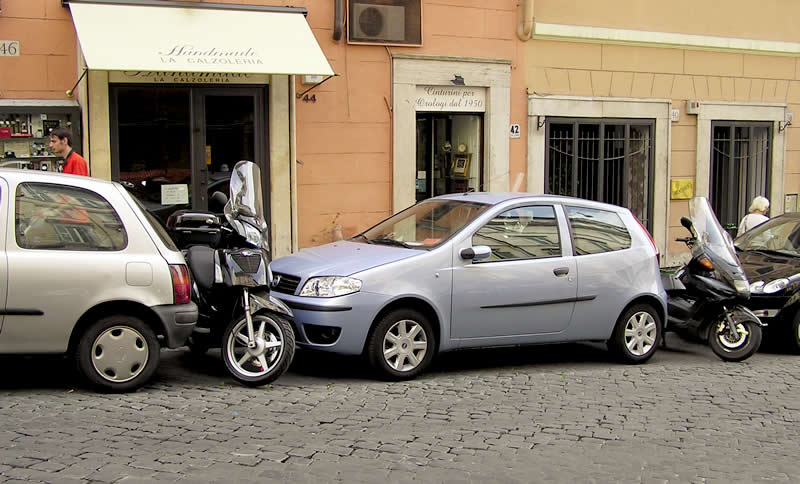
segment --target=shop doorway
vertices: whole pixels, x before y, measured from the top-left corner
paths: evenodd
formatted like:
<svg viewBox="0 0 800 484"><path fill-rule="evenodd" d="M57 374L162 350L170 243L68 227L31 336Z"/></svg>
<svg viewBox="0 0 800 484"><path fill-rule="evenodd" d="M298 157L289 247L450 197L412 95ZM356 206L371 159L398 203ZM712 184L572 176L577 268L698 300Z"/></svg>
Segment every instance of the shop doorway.
<svg viewBox="0 0 800 484"><path fill-rule="evenodd" d="M252 160L261 167L265 204L269 204L265 88L200 88L179 86L119 85L111 87L112 161L112 178L124 184L153 214L163 221L175 210L186 209L221 211L221 207L208 204L212 195L216 190L228 195L230 173L235 163L241 160Z"/></svg>
<svg viewBox="0 0 800 484"><path fill-rule="evenodd" d="M416 120L416 202L439 195L472 191L480 191L483 186L483 114L417 113Z"/></svg>

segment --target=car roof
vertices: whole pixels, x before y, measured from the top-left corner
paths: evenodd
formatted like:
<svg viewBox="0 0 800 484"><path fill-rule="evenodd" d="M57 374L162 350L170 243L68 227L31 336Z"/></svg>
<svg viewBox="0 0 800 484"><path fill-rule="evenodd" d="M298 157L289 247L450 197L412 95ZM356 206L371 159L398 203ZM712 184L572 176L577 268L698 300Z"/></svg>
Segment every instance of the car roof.
<svg viewBox="0 0 800 484"><path fill-rule="evenodd" d="M4 178L18 182L24 181L49 182L70 183L74 181L86 182L104 185L114 185L116 182L95 178L78 175L67 174L56 172L22 169L0 167L0 175Z"/></svg>
<svg viewBox="0 0 800 484"><path fill-rule="evenodd" d="M537 194L521 192L468 192L464 193L443 195L435 197L429 200L440 199L458 200L495 205L513 201L540 203L577 204L583 206L609 210L628 210L623 207L611 204L578 198L558 195Z"/></svg>

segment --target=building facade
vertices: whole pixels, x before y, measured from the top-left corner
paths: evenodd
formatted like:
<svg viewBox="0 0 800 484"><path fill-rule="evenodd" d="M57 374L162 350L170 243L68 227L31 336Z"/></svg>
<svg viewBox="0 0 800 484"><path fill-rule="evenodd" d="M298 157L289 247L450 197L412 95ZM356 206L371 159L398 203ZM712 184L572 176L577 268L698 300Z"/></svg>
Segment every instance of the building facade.
<svg viewBox="0 0 800 484"><path fill-rule="evenodd" d="M627 206L653 234L665 265L676 265L686 251L672 240L684 234L679 222L692 195L708 195L723 224L737 223L755 194L769 197L772 216L796 208L800 182L800 136L790 122L800 101L799 40L789 21L800 7L787 0L771 0L753 12L743 0L730 0L724 10L683 0L664 4L632 1L478 0L304 0L291 7L274 7L269 0L225 0L212 2L71 0L3 0L0 4L0 122L10 118L17 133L40 139L55 122L72 126L93 175L125 182L151 209L165 215L180 207L206 208L213 189L225 190L227 172L238 159L253 159L262 167L275 256L353 235L417 201L443 193L471 190L547 192L591 198ZM5 138L3 153L52 164L36 141ZM170 45L153 43L176 31L184 37ZM124 32L126 22L138 26L136 32Z"/></svg>

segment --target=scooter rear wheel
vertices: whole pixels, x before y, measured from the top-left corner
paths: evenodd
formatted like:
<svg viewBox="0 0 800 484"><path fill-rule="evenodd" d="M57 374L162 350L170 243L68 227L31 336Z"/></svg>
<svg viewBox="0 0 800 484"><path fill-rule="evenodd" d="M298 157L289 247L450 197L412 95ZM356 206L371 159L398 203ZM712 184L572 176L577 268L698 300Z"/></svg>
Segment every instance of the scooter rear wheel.
<svg viewBox="0 0 800 484"><path fill-rule="evenodd" d="M254 349L247 346L248 334L246 319L234 320L228 326L223 334L222 356L228 370L235 379L248 386L260 386L273 382L287 371L293 359L295 350L295 337L291 325L284 319L273 315L257 314L252 317L256 343Z"/></svg>
<svg viewBox="0 0 800 484"><path fill-rule="evenodd" d="M712 350L718 357L726 361L736 362L745 360L751 356L759 349L762 338L762 330L760 325L751 319L739 319L734 321L737 333L732 335L729 330L725 321L723 320L713 324L709 330L708 340Z"/></svg>

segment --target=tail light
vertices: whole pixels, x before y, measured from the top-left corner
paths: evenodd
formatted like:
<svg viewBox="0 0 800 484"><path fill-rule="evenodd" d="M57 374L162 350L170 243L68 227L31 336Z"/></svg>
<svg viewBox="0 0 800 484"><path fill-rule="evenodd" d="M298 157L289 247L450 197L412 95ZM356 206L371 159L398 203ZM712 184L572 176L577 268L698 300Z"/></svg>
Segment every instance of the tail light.
<svg viewBox="0 0 800 484"><path fill-rule="evenodd" d="M653 238L650 233L644 226L638 218L634 214L634 218L639 225L642 229L647 235L656 253L656 257L657 261L660 261L660 253L658 248Z"/></svg>
<svg viewBox="0 0 800 484"><path fill-rule="evenodd" d="M186 304L190 302L191 298L191 286L189 272L186 266L181 264L172 264L174 265L169 265L172 281L174 301L175 304Z"/></svg>

